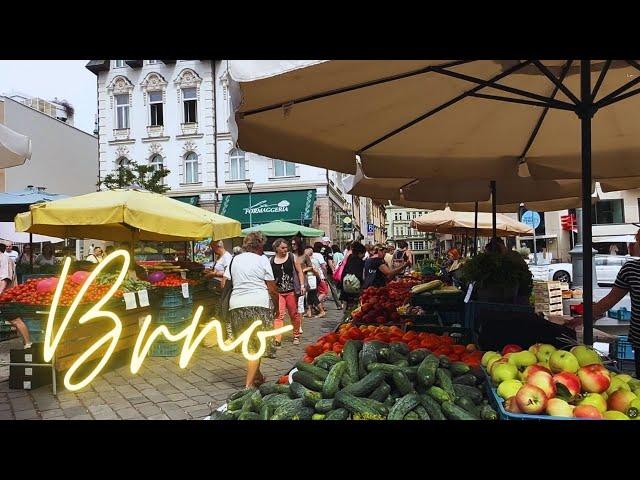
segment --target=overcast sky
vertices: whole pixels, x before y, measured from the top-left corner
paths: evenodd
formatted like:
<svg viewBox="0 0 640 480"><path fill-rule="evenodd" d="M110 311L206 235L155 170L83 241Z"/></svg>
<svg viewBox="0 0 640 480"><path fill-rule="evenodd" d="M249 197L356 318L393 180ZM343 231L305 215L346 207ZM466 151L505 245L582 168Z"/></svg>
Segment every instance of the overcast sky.
<svg viewBox="0 0 640 480"><path fill-rule="evenodd" d="M95 116L97 108L96 76L84 67L89 60L0 60L0 94L7 94L13 92L18 92L48 100L59 99L66 99L74 108L74 126L92 134L94 128Z"/></svg>

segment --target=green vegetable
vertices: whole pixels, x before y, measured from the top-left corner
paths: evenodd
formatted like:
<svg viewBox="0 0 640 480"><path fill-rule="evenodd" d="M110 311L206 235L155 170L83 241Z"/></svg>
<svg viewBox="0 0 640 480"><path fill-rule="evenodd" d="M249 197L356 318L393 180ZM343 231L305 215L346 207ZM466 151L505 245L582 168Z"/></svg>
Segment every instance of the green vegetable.
<svg viewBox="0 0 640 480"><path fill-rule="evenodd" d="M420 398L418 394L411 393L404 396L397 400L389 412L387 419L390 420L402 420L406 414L420 404Z"/></svg>
<svg viewBox="0 0 640 480"><path fill-rule="evenodd" d="M409 365L409 363L407 359L403 358L393 362L393 365L403 367L408 367Z"/></svg>
<svg viewBox="0 0 640 480"><path fill-rule="evenodd" d="M322 399L317 401L314 407L316 412L321 413L326 413L334 409L335 407L335 403L333 398L329 398L331 399Z"/></svg>
<svg viewBox="0 0 640 480"><path fill-rule="evenodd" d="M415 349L408 354L407 359L410 365L419 365L426 357L430 353L429 350L422 348L418 349Z"/></svg>
<svg viewBox="0 0 640 480"><path fill-rule="evenodd" d="M290 384L291 391L291 395L295 398L301 398L305 400L305 405L310 406L314 406L317 401L322 399L322 393L311 390L296 382Z"/></svg>
<svg viewBox="0 0 640 480"><path fill-rule="evenodd" d="M423 394L425 395L420 395L421 404L425 409L429 415L431 419L436 420L446 420L446 418L442 412L439 402L437 401L431 396L427 394Z"/></svg>
<svg viewBox="0 0 640 480"><path fill-rule="evenodd" d="M429 420L431 419L428 413L425 408L422 405L418 405L413 411L417 414L420 420Z"/></svg>
<svg viewBox="0 0 640 480"><path fill-rule="evenodd" d="M397 371L401 371L410 378L416 375L417 369L416 367L403 367L385 363L373 362L368 365L368 371L379 370L390 376L393 372Z"/></svg>
<svg viewBox="0 0 640 480"><path fill-rule="evenodd" d="M349 417L349 412L347 409L343 408L338 408L338 409L328 412L325 417L325 420L347 420Z"/></svg>
<svg viewBox="0 0 640 480"><path fill-rule="evenodd" d="M478 388L470 386L458 384L453 384L454 392L455 390L456 395L469 397L477 406L482 402L483 398L483 393Z"/></svg>
<svg viewBox="0 0 640 480"><path fill-rule="evenodd" d="M392 342L390 345L390 349L404 356L407 356L411 351L409 347L406 343L402 342Z"/></svg>
<svg viewBox="0 0 640 480"><path fill-rule="evenodd" d="M342 391L359 397L362 396L366 396L373 392L384 380L385 376L384 372L375 369L360 380L345 387Z"/></svg>
<svg viewBox="0 0 640 480"><path fill-rule="evenodd" d="M447 356L443 355L441 355L439 359L439 366L442 368L449 368L449 367L451 363Z"/></svg>
<svg viewBox="0 0 640 480"><path fill-rule="evenodd" d="M261 418L259 414L254 412L243 412L239 415L238 420L261 420Z"/></svg>
<svg viewBox="0 0 640 480"><path fill-rule="evenodd" d="M367 368L369 364L377 361L377 353L380 347L376 347L376 342L368 342L363 344L363 347L361 351L360 366L365 372L365 375L368 370Z"/></svg>
<svg viewBox="0 0 640 480"><path fill-rule="evenodd" d="M473 401L467 397L460 396L455 399L455 404L462 408L477 419L481 418L480 417L480 412L479 408L475 405Z"/></svg>
<svg viewBox="0 0 640 480"><path fill-rule="evenodd" d="M276 408L290 400L289 395L285 394L271 394L274 396L268 395L263 398L263 405L267 405L275 411Z"/></svg>
<svg viewBox="0 0 640 480"><path fill-rule="evenodd" d="M312 420L325 420L326 415L324 414L316 413L312 415Z"/></svg>
<svg viewBox="0 0 640 480"><path fill-rule="evenodd" d="M253 411L253 406L252 395L248 395L250 396L244 397L245 399L242 408L241 407L242 412L249 412Z"/></svg>
<svg viewBox="0 0 640 480"><path fill-rule="evenodd" d="M433 385L435 381L436 377L436 372L438 365L433 355L429 355L419 364L417 371L417 378L419 383L425 387L429 387Z"/></svg>
<svg viewBox="0 0 640 480"><path fill-rule="evenodd" d="M355 381L359 378L358 373L358 353L362 345L361 341L352 340L348 340L344 345L342 353L342 359L347 363L347 367L346 371L349 376L349 378Z"/></svg>
<svg viewBox="0 0 640 480"><path fill-rule="evenodd" d="M436 386L432 386L428 389L427 394L429 395L441 404L445 402L450 402L454 400L441 388Z"/></svg>
<svg viewBox="0 0 640 480"><path fill-rule="evenodd" d="M363 351L361 350L358 354L358 375L361 380L364 376L366 376L367 372L366 368L363 362Z"/></svg>
<svg viewBox="0 0 640 480"><path fill-rule="evenodd" d="M246 399L250 399L250 398L254 391L254 389L244 390L244 394L227 402L227 409L233 411L242 409Z"/></svg>
<svg viewBox="0 0 640 480"><path fill-rule="evenodd" d="M480 409L480 418L483 420L498 420L498 415L497 413L491 406L487 405L483 405Z"/></svg>
<svg viewBox="0 0 640 480"><path fill-rule="evenodd" d="M406 395L414 391L412 383L404 373L400 371L395 371L392 375L392 380L396 387L398 391L401 395Z"/></svg>
<svg viewBox="0 0 640 480"><path fill-rule="evenodd" d="M318 367L306 362L296 362L295 367L300 371L304 371L309 373L317 377L322 380L325 380L328 375L328 371L322 368Z"/></svg>
<svg viewBox="0 0 640 480"><path fill-rule="evenodd" d="M294 400L289 400L283 403L275 409L274 413L271 418L271 420L290 420L304 412L304 409L311 410L304 406L304 399L296 399Z"/></svg>
<svg viewBox="0 0 640 480"><path fill-rule="evenodd" d="M452 382L454 383L452 384L458 384L470 386L475 386L477 381L476 376L471 373L467 373L454 378Z"/></svg>
<svg viewBox="0 0 640 480"><path fill-rule="evenodd" d="M456 396L451 379L446 370L437 367L436 374L437 385L441 387L454 401Z"/></svg>
<svg viewBox="0 0 640 480"><path fill-rule="evenodd" d="M260 410L260 419L263 420L269 420L272 414L274 409L269 405L265 403L264 402Z"/></svg>
<svg viewBox="0 0 640 480"><path fill-rule="evenodd" d="M468 365L463 362L461 362L455 361L457 362L452 362L449 368L450 372L452 373L454 377L457 377L468 373L471 369Z"/></svg>
<svg viewBox="0 0 640 480"><path fill-rule="evenodd" d="M239 399L247 395L251 394L256 390L253 388L248 388L236 392L232 394L232 395L228 397L227 402L231 402L231 401Z"/></svg>
<svg viewBox="0 0 640 480"><path fill-rule="evenodd" d="M336 394L335 399L336 405L340 407L345 408L353 414L357 414L365 416L380 416L381 412L380 408L371 403L373 401L369 399L358 398L351 394L341 391Z"/></svg>
<svg viewBox="0 0 640 480"><path fill-rule="evenodd" d="M332 398L339 389L341 380L343 375L346 371L347 366L346 362L342 361L337 363L332 367L328 375L323 384L322 391L322 396L325 398Z"/></svg>
<svg viewBox="0 0 640 480"><path fill-rule="evenodd" d="M450 420L477 420L477 418L470 414L462 408L448 401L442 402L442 410L446 417Z"/></svg>
<svg viewBox="0 0 640 480"><path fill-rule="evenodd" d="M313 362L314 366L321 366L318 364L322 362L327 363L331 366L335 365L337 363L341 360L340 356L335 352L331 351L327 351L315 358ZM320 367L324 369L326 367Z"/></svg>
<svg viewBox="0 0 640 480"><path fill-rule="evenodd" d="M297 371L293 373L292 378L294 382L297 382L310 389L316 391L322 391L323 385L324 382L313 375L307 372L303 371Z"/></svg>
<svg viewBox="0 0 640 480"><path fill-rule="evenodd" d="M411 411L405 415L403 419L404 420L420 420L420 418L418 414L414 411Z"/></svg>
<svg viewBox="0 0 640 480"><path fill-rule="evenodd" d="M252 410L255 412L260 412L261 409L263 404L263 399L261 394L259 390L256 389L254 393L252 394L250 398L252 405Z"/></svg>
<svg viewBox="0 0 640 480"><path fill-rule="evenodd" d="M382 382L369 396L369 398L376 400L380 402L384 402L388 397L391 391L391 387L386 382Z"/></svg>
<svg viewBox="0 0 640 480"><path fill-rule="evenodd" d="M210 415L210 419L213 420L235 420L234 416L226 412L213 411Z"/></svg>
<svg viewBox="0 0 640 480"><path fill-rule="evenodd" d="M315 414L313 409L308 407L304 407L297 413L292 417L292 420L310 420L312 419L314 414Z"/></svg>

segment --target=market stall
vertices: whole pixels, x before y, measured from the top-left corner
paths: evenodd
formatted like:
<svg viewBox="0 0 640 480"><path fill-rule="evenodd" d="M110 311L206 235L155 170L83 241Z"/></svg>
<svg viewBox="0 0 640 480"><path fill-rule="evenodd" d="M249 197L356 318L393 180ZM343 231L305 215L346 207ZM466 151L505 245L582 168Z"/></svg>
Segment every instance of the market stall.
<svg viewBox="0 0 640 480"><path fill-rule="evenodd" d="M126 242L133 251L138 240L171 241L184 241L203 238L222 239L241 235L238 221L150 192L132 189L99 192L31 206L30 211L16 216L16 230L68 238L90 238ZM202 278L203 266L187 261L169 262L146 262L131 265L126 279L109 303L109 308L121 317L124 329L117 346L117 351L125 351L132 347L138 333L139 318L151 313L155 323L168 325L170 331L181 330L192 316L193 302L203 300L206 285ZM8 318L23 317L35 342L42 341L47 315L58 278L34 280L4 292L0 299L2 315ZM107 318L86 325L67 328L52 364L56 371L63 371L97 338L112 328ZM95 303L112 285L123 263L107 266L82 299L81 308L87 308ZM73 274L65 281L60 302L62 309L69 306L78 290L95 265L88 262L76 262ZM178 352L178 344L158 340L152 347L151 354L159 356L175 356ZM87 360L99 359L104 353L104 349L97 349Z"/></svg>

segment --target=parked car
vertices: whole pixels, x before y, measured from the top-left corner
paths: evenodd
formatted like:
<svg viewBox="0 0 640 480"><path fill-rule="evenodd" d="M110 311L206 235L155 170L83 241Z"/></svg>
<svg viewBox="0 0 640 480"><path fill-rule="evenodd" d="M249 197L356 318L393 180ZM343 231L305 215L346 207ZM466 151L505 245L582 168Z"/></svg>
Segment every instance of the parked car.
<svg viewBox="0 0 640 480"><path fill-rule="evenodd" d="M598 285L602 286L613 285L619 271L624 263L631 260L638 260L640 257L625 256L619 255L595 255L594 260ZM567 283L571 283L573 276L572 263L557 263L545 265L535 265L530 262L529 267L535 279L541 279L559 281Z"/></svg>

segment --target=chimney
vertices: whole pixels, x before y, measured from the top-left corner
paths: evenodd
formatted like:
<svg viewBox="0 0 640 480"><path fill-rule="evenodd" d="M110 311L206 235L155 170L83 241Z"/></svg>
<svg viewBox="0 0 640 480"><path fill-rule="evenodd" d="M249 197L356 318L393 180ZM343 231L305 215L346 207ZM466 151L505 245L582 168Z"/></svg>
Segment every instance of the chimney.
<svg viewBox="0 0 640 480"><path fill-rule="evenodd" d="M34 186L32 185L27 185L27 188L26 189L30 191L34 191Z"/></svg>
<svg viewBox="0 0 640 480"><path fill-rule="evenodd" d="M41 186L37 186L39 187L35 187L37 188L37 192L40 193L44 193L44 192L46 189L46 187Z"/></svg>

